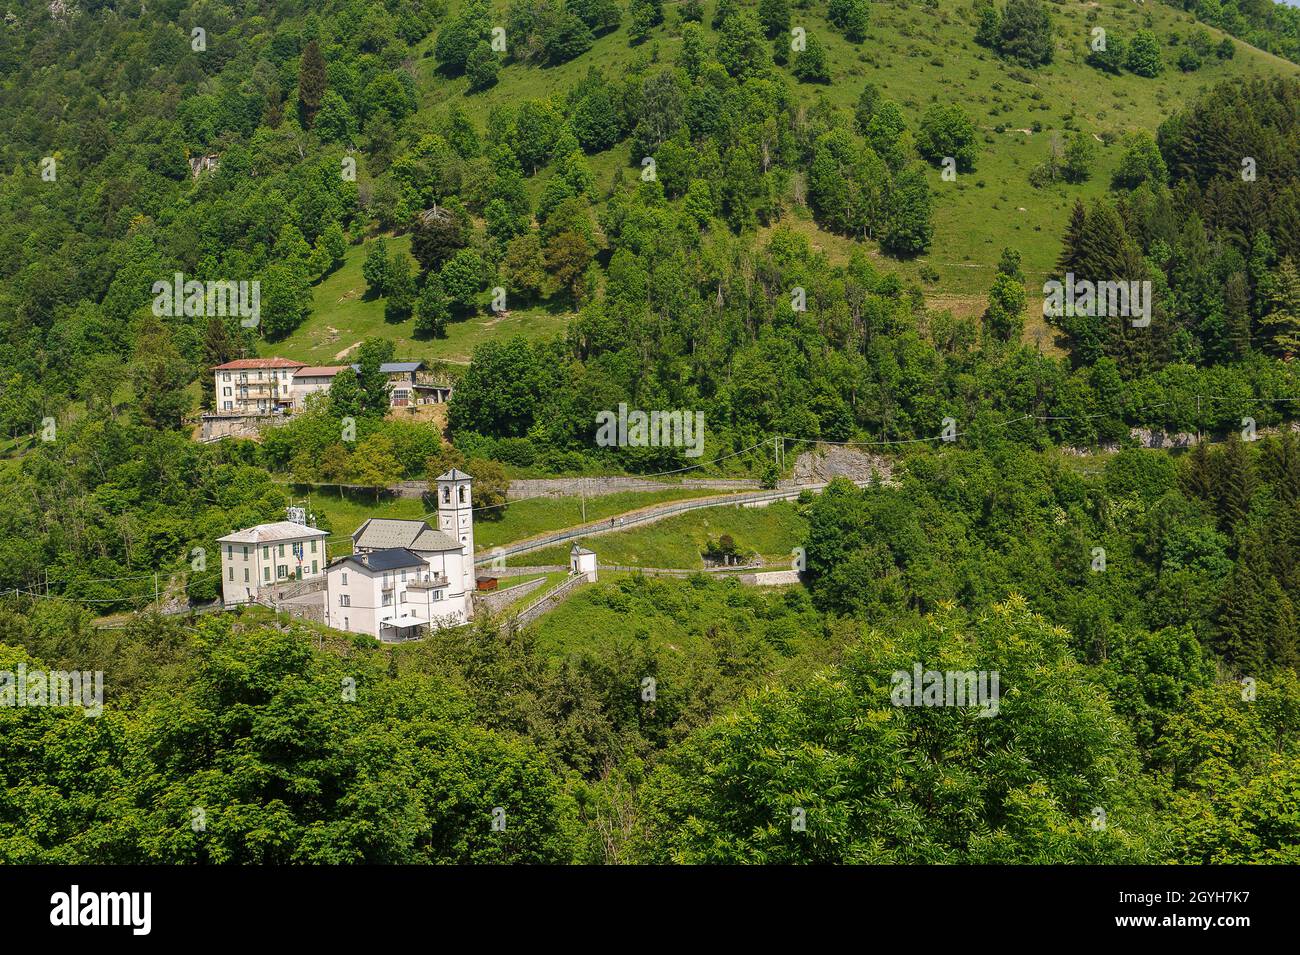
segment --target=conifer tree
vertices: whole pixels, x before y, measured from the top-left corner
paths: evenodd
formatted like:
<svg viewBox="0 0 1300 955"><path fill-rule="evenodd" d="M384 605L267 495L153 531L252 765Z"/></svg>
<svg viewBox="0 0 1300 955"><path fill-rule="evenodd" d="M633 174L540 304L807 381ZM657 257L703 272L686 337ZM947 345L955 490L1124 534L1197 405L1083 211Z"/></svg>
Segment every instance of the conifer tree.
<svg viewBox="0 0 1300 955"><path fill-rule="evenodd" d="M305 46L300 60L299 75L299 107L304 127L310 128L322 104L327 84L325 61L317 40L312 39Z"/></svg>
<svg viewBox="0 0 1300 955"><path fill-rule="evenodd" d="M1268 647L1275 627L1266 603L1269 577L1262 567L1261 545L1255 535L1250 535L1243 543L1239 559L1222 592L1215 620L1218 630L1216 644L1219 653L1242 674L1260 673L1267 661Z"/></svg>
<svg viewBox="0 0 1300 955"><path fill-rule="evenodd" d="M208 369L234 359L237 354L237 347L230 335L223 317L216 315L210 315L207 321L203 342L203 368ZM204 407L216 409L215 394L215 378L210 374L201 375L203 403Z"/></svg>
<svg viewBox="0 0 1300 955"><path fill-rule="evenodd" d="M1083 243L1088 230L1088 213L1081 199L1076 199L1063 240L1063 247L1057 263L1057 270L1063 276L1068 272L1078 273Z"/></svg>
<svg viewBox="0 0 1300 955"><path fill-rule="evenodd" d="M1237 433L1233 432L1222 451L1218 453L1215 484L1217 510L1224 529L1229 532L1240 526L1247 516L1256 486L1253 464L1244 443Z"/></svg>
<svg viewBox="0 0 1300 955"><path fill-rule="evenodd" d="M1249 288L1244 272L1234 271L1227 279L1224 285L1223 296L1228 344L1232 357L1240 359L1245 357L1250 350L1251 332L1251 321L1249 309Z"/></svg>
<svg viewBox="0 0 1300 955"><path fill-rule="evenodd" d="M1210 455L1208 442L1200 441L1189 457L1184 475L1183 488L1187 494L1208 503L1215 500L1215 463Z"/></svg>

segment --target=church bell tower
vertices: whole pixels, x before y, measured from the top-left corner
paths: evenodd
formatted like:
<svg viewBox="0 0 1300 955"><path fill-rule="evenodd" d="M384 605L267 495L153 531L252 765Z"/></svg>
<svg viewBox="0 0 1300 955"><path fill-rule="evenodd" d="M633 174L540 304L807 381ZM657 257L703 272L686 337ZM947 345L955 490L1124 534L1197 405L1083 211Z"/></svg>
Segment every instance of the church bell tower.
<svg viewBox="0 0 1300 955"><path fill-rule="evenodd" d="M449 537L463 545L464 591L470 594L475 588L474 551L472 499L472 477L454 468L437 478L437 499L438 529Z"/></svg>

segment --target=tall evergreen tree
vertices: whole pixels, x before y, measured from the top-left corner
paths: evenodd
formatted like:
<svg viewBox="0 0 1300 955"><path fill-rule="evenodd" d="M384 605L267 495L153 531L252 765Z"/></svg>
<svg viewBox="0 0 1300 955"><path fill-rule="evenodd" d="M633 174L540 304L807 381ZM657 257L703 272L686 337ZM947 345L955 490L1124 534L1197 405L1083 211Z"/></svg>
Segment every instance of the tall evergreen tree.
<svg viewBox="0 0 1300 955"><path fill-rule="evenodd" d="M1079 273L1083 243L1088 231L1087 210L1081 198L1076 198L1063 240L1063 247L1057 262L1057 270L1062 277L1069 272Z"/></svg>
<svg viewBox="0 0 1300 955"><path fill-rule="evenodd" d="M232 360L237 357L238 347L230 335L224 318L217 315L210 315L205 326L203 345L203 365L205 370ZM203 407L216 410L215 380L212 374L201 374Z"/></svg>
<svg viewBox="0 0 1300 955"><path fill-rule="evenodd" d="M1187 460L1184 472L1183 487L1187 494L1207 503L1214 503L1216 496L1216 465L1210 454L1208 441L1201 440L1196 446Z"/></svg>
<svg viewBox="0 0 1300 955"><path fill-rule="evenodd" d="M322 104L327 85L326 64L317 39L312 39L306 44L301 55L299 67L299 87L298 91L300 115L305 128L310 128Z"/></svg>
<svg viewBox="0 0 1300 955"><path fill-rule="evenodd" d="M1223 449L1218 453L1215 484L1215 499L1222 526L1230 534L1234 529L1244 525L1257 484L1252 460L1245 444L1237 433L1233 431Z"/></svg>
<svg viewBox="0 0 1300 955"><path fill-rule="evenodd" d="M1232 357L1239 359L1244 358L1250 350L1251 334L1250 299L1249 287L1245 274L1239 270L1231 273L1224 284L1223 293L1228 348Z"/></svg>

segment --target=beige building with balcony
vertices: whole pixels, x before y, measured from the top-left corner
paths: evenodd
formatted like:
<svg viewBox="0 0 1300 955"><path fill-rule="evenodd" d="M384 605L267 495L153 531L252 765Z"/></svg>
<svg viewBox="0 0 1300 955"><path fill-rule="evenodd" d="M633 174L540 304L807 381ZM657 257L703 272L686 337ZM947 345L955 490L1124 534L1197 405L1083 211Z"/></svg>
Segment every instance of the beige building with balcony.
<svg viewBox="0 0 1300 955"><path fill-rule="evenodd" d="M216 414L230 416L251 416L283 412L294 405L294 375L297 370L306 367L304 363L284 358L257 358L231 361L213 368L215 386L214 401Z"/></svg>

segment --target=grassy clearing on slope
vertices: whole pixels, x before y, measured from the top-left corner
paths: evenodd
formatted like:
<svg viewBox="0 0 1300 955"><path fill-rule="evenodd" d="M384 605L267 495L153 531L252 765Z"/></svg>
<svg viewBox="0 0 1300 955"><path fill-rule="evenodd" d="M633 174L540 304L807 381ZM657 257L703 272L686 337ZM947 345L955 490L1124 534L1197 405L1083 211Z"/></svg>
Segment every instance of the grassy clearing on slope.
<svg viewBox="0 0 1300 955"><path fill-rule="evenodd" d="M1196 24L1191 15L1157 2L1136 6L1124 0L1074 0L1048 4L1056 29L1055 62L1038 70L1019 70L974 43L974 18L968 0L939 0L936 6L874 2L869 38L859 46L849 43L824 19L825 5L792 12L792 25L802 25L826 46L833 83L824 86L792 83L806 103L820 97L851 109L868 81L902 105L912 130L930 102L959 101L983 135L976 171L943 183L936 168L929 177L936 195L935 238L930 254L904 264L882 258L882 264L916 278L924 267L936 270L941 278L926 289L949 297L955 313L981 307L1002 246L1019 247L1031 290L1055 264L1065 223L1075 198L1103 195L1123 150L1098 142L1093 178L1082 184L1034 189L1027 175L1047 155L1052 136L1076 127L1093 136L1155 130L1161 121L1199 93L1225 78L1300 73L1300 67L1235 40L1236 58L1223 62L1211 56L1200 71L1183 75L1173 64L1181 47L1167 45L1171 36L1185 38ZM550 96L559 98L593 66L617 77L640 56L671 64L680 47L675 6L666 5L667 20L642 47L628 47L626 23L579 58L553 69L512 64L502 69L498 85L479 94L467 94L467 80L444 78L430 58L418 62L421 106L431 108L460 97L470 114L485 123L491 106ZM1165 73L1154 79L1106 75L1082 62L1092 27L1100 26L1127 41L1149 23L1164 45ZM846 257L854 242L811 227L810 236L833 260ZM599 186L607 186L614 164L628 159L625 145L591 158ZM706 4L705 33L711 45L717 34L708 27L714 4ZM1026 337L1050 339L1031 321ZM1208 27L1215 43L1225 35ZM529 188L540 189L542 177L535 178ZM877 254L875 243L863 244Z"/></svg>
<svg viewBox="0 0 1300 955"><path fill-rule="evenodd" d="M393 340L398 358L438 360L467 364L475 347L491 338L521 336L534 341L564 334L569 315L544 308L515 309L504 317L488 312L450 323L444 339L416 339L413 318L391 323L384 316L385 299L365 299L366 284L360 271L370 242L348 248L343 265L313 288L313 309L308 319L284 340L263 346L264 356L283 356L314 364L328 365L353 360L350 350L371 336ZM389 252L409 252L410 236L386 237Z"/></svg>
<svg viewBox="0 0 1300 955"><path fill-rule="evenodd" d="M475 540L478 553L537 535L584 523L581 497L547 498L514 501L506 507L499 519L484 517L481 511L475 518ZM680 488L650 492L624 492L586 499L585 520L593 522L655 504L713 495L716 491ZM568 547L564 547L559 559L541 562L568 564ZM515 563L540 563L530 558Z"/></svg>
<svg viewBox="0 0 1300 955"><path fill-rule="evenodd" d="M421 499L396 497L386 493L381 493L377 499L373 492L343 490L341 496L338 491L291 484L290 489L293 501L306 501L322 526L331 532L331 556L349 553L350 548L342 538L347 538L367 519L373 518L423 520L425 508Z"/></svg>
<svg viewBox="0 0 1300 955"><path fill-rule="evenodd" d="M727 507L707 508L678 515L650 525L593 537L581 543L597 553L599 564L692 569L704 569L702 554L710 537L716 541L721 534L729 534L743 553L756 552L769 562L778 563L790 558L792 549L802 541L806 532L806 522L792 503L778 502L763 508ZM550 564L566 561L570 545L566 544L514 558L518 564Z"/></svg>
<svg viewBox="0 0 1300 955"><path fill-rule="evenodd" d="M396 497L385 492L377 496L372 492L313 489L303 485L290 485L293 500L308 502L310 510L331 533L331 556L349 553L348 537L369 518L426 520L436 527L436 511L431 511L421 499ZM515 501L499 511L476 513L474 524L476 552L583 523L582 501L578 496ZM598 520L655 504L716 494L709 490L677 488L651 492L624 492L586 499L586 521ZM550 562L568 564L567 547L561 558Z"/></svg>

